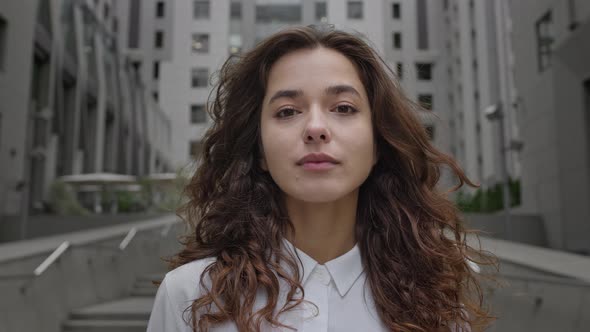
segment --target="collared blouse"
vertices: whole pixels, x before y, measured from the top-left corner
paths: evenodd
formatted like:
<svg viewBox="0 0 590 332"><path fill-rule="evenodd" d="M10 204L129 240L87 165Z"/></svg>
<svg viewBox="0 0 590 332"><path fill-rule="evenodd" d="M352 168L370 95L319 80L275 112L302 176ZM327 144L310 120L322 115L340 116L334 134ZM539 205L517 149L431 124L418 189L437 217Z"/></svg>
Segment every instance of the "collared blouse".
<svg viewBox="0 0 590 332"><path fill-rule="evenodd" d="M336 331L340 332L353 331L388 331L378 316L370 288L363 270L359 248L356 244L350 251L324 264L320 264L312 258L285 240L287 249L296 251L301 261L297 263L303 274L301 282L305 292L305 301L288 311L282 313L277 317L280 322L299 331L309 332ZM193 301L203 295L199 289L200 277L206 267L213 262L215 258L208 258L187 263L167 273L158 290L148 325L147 332L192 332L192 328L186 322L190 322L190 310L184 311L191 306ZM235 323L229 321L211 328L211 332L238 332ZM278 306L278 310L285 305L288 288L284 280L280 279L281 283ZM263 307L267 300L264 292L258 292L255 302L254 311ZM272 326L265 322L262 327L262 331L293 331L288 329Z"/></svg>

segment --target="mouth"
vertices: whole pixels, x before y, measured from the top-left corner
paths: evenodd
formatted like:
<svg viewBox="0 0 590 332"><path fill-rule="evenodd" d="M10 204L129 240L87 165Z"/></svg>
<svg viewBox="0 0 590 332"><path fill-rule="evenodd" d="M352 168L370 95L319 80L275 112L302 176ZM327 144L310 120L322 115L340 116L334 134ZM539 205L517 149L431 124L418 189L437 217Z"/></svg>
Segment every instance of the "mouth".
<svg viewBox="0 0 590 332"><path fill-rule="evenodd" d="M322 153L312 153L308 154L302 158L296 163L298 166L302 166L304 170L315 171L320 171L329 170L337 166L341 162L329 155Z"/></svg>

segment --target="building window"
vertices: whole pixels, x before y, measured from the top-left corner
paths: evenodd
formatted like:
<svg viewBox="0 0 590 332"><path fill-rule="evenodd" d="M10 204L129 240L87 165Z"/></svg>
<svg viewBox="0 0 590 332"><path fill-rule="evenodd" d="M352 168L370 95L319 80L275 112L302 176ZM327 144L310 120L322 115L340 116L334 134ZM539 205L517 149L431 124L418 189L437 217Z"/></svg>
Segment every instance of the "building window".
<svg viewBox="0 0 590 332"><path fill-rule="evenodd" d="M325 22L327 22L327 5L325 1L321 2L316 2L315 5L315 17L316 21Z"/></svg>
<svg viewBox="0 0 590 332"><path fill-rule="evenodd" d="M159 79L160 71L160 65L159 61L154 61L153 64L153 71L152 75L154 79Z"/></svg>
<svg viewBox="0 0 590 332"><path fill-rule="evenodd" d="M349 20L350 19L362 19L363 17L363 5L362 1L348 1L347 6L347 11Z"/></svg>
<svg viewBox="0 0 590 332"><path fill-rule="evenodd" d="M238 19L238 20L242 18L242 6L241 2L231 2L230 7L230 18L233 19Z"/></svg>
<svg viewBox="0 0 590 332"><path fill-rule="evenodd" d="M400 32L394 32L392 35L392 40L393 48L396 49L401 49L402 47L402 37Z"/></svg>
<svg viewBox="0 0 590 332"><path fill-rule="evenodd" d="M0 70L4 71L4 60L6 49L6 44L7 24L6 20L2 17L0 15Z"/></svg>
<svg viewBox="0 0 590 332"><path fill-rule="evenodd" d="M429 139L432 140L434 140L435 128L434 126L425 126L425 129Z"/></svg>
<svg viewBox="0 0 590 332"><path fill-rule="evenodd" d="M155 48L162 48L164 45L164 32L159 30L155 32L155 37L154 44Z"/></svg>
<svg viewBox="0 0 590 332"><path fill-rule="evenodd" d="M396 67L397 75L398 79L402 79L403 77L403 63L401 62L397 62Z"/></svg>
<svg viewBox="0 0 590 332"><path fill-rule="evenodd" d="M205 105L199 104L192 104L190 108L191 111L190 116L190 120L192 124L195 124L202 123L206 122L206 116Z"/></svg>
<svg viewBox="0 0 590 332"><path fill-rule="evenodd" d="M432 64L430 63L416 63L416 68L417 76L418 80L432 80Z"/></svg>
<svg viewBox="0 0 590 332"><path fill-rule="evenodd" d="M196 34L196 33L192 35L192 43L191 47L193 52L198 53L208 53L209 51L209 35L207 34Z"/></svg>
<svg viewBox="0 0 590 332"><path fill-rule="evenodd" d="M210 17L210 1L195 0L194 3L194 19L209 19Z"/></svg>
<svg viewBox="0 0 590 332"><path fill-rule="evenodd" d="M199 155L200 156L202 148L202 143L199 141L190 141L189 144L189 156L193 159L198 159Z"/></svg>
<svg viewBox="0 0 590 332"><path fill-rule="evenodd" d="M159 100L159 93L157 91L153 91L155 92L152 92L152 94L154 101L158 102Z"/></svg>
<svg viewBox="0 0 590 332"><path fill-rule="evenodd" d="M392 18L395 19L400 19L401 17L401 7L400 3L393 3L392 6Z"/></svg>
<svg viewBox="0 0 590 332"><path fill-rule="evenodd" d="M208 85L208 76L209 76L207 68L192 68L191 86L194 88L207 87Z"/></svg>
<svg viewBox="0 0 590 332"><path fill-rule="evenodd" d="M241 53L242 49L242 36L238 34L231 34L229 37L230 54L237 54Z"/></svg>
<svg viewBox="0 0 590 332"><path fill-rule="evenodd" d="M429 48L428 42L429 38L428 33L428 19L427 0L417 0L416 3L417 25L417 48L420 50L425 50Z"/></svg>
<svg viewBox="0 0 590 332"><path fill-rule="evenodd" d="M103 17L104 19L108 19L108 18L110 14L110 8L108 4L106 3L105 2L103 9Z"/></svg>
<svg viewBox="0 0 590 332"><path fill-rule="evenodd" d="M156 5L156 17L159 18L163 18L165 15L165 3L162 1L158 1Z"/></svg>
<svg viewBox="0 0 590 332"><path fill-rule="evenodd" d="M302 17L302 5L298 4L288 4L278 3L276 4L256 5L256 22L263 23L289 23L296 24L301 23Z"/></svg>
<svg viewBox="0 0 590 332"><path fill-rule="evenodd" d="M578 26L579 25L578 21L576 17L576 3L575 5L576 0L569 0L568 2L569 16L569 23L570 21L569 28L571 30L575 30Z"/></svg>
<svg viewBox="0 0 590 332"><path fill-rule="evenodd" d="M160 79L160 62L158 61L154 61L154 64L152 68L152 76L156 81L159 77Z"/></svg>
<svg viewBox="0 0 590 332"><path fill-rule="evenodd" d="M432 94L419 94L418 97L418 101L422 108L426 110L432 110L432 106L433 98Z"/></svg>
<svg viewBox="0 0 590 332"><path fill-rule="evenodd" d="M546 69L551 65L552 47L554 41L553 37L552 20L552 15L550 10L540 18L536 23L537 44L538 60L538 66L539 72L543 72Z"/></svg>

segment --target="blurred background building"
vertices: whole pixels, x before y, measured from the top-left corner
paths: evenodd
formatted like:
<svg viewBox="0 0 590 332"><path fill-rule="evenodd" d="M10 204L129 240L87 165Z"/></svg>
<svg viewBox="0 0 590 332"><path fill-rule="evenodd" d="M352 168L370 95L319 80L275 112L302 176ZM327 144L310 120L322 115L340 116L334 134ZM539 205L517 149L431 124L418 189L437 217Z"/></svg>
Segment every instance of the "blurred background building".
<svg viewBox="0 0 590 332"><path fill-rule="evenodd" d="M457 158L469 177L482 185L463 205L478 211L493 212L498 186L510 178L512 214L534 216L545 234L547 246L581 252L590 251L589 168L588 72L586 68L588 3L584 1L380 0L373 1L317 0L87 0L40 0L25 2L3 1L0 5L0 153L2 165L0 205L1 215L17 215L23 211L43 210L51 182L62 175L100 173L141 176L176 170L191 164L201 152L201 140L210 123L205 106L218 70L229 55L245 52L268 35L291 25L332 24L342 29L363 34L380 53L399 80L403 88L422 108L416 111L436 146ZM485 116L494 109L500 117Z"/></svg>
<svg viewBox="0 0 590 332"><path fill-rule="evenodd" d="M515 18L512 22L512 42L514 51L515 79L518 92L511 101L521 124L521 133L524 146L522 157L522 210L543 216L546 233L551 247L590 254L590 157L590 1L580 0L512 0L510 4L511 15Z"/></svg>
<svg viewBox="0 0 590 332"><path fill-rule="evenodd" d="M177 250L181 224L172 213L180 201L180 190L187 182L178 170L191 170L200 153L203 136L212 121L207 114L207 101L221 64L231 55L246 52L271 33L292 25L331 24L346 31L360 33L377 49L407 94L421 107L415 111L436 146L456 158L471 180L481 183L481 189L465 188L454 197L468 226L486 231L481 238L482 248L493 252L500 259L499 277L509 281L505 289L485 284L486 297L500 318L489 331L587 331L590 324L590 99L590 0L11 0L0 0L0 243L0 264L0 330L28 331L144 331L156 290L151 283L165 270L157 259ZM70 175L94 180L94 192L79 190L76 197L52 189ZM123 187L111 197L104 187L123 183ZM90 206L77 207L87 193L93 194ZM67 209L54 210L57 193ZM24 273L39 264L33 275ZM476 273L489 273L474 266Z"/></svg>
<svg viewBox="0 0 590 332"><path fill-rule="evenodd" d="M43 210L51 183L59 176L86 173L113 173L139 176L171 169L173 164L170 152L172 128L170 119L154 101L149 77L142 72L135 51L137 43L136 36L120 26L119 17L125 17L121 1L40 0L36 1L0 1L0 149L0 162L2 166L0 185L0 215L14 215L26 210ZM157 58L162 55L143 52L144 56Z"/></svg>

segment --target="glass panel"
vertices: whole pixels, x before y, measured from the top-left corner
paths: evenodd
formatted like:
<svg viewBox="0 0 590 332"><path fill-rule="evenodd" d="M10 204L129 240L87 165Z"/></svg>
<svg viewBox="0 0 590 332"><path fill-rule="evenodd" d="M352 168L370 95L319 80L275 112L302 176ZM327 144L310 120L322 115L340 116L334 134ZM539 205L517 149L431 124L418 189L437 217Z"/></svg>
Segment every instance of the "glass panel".
<svg viewBox="0 0 590 332"><path fill-rule="evenodd" d="M209 51L209 35L207 34L193 34L192 37L192 42L191 47L193 52L200 53L208 53Z"/></svg>
<svg viewBox="0 0 590 332"><path fill-rule="evenodd" d="M301 5L281 4L274 4L270 5L256 5L256 21L261 23L270 22L275 22L296 23L301 22L302 17L301 13L302 9Z"/></svg>
<svg viewBox="0 0 590 332"><path fill-rule="evenodd" d="M351 19L362 19L363 17L363 5L362 1L348 1L348 7L347 5L348 13L348 18Z"/></svg>
<svg viewBox="0 0 590 332"><path fill-rule="evenodd" d="M194 1L194 18L197 19L208 19L210 16L210 3L211 2L207 1L197 0L199 1Z"/></svg>

